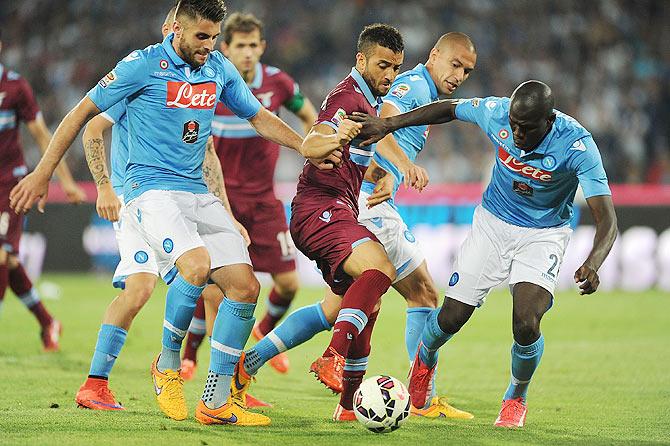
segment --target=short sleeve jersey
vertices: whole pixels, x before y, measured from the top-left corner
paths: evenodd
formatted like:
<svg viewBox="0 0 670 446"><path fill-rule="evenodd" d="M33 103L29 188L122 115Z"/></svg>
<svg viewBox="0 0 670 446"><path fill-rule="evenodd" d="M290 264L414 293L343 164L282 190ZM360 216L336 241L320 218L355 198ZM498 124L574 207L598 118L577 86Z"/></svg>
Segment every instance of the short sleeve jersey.
<svg viewBox="0 0 670 446"><path fill-rule="evenodd" d="M434 82L425 66L420 63L414 68L399 75L394 82L388 94L383 98L384 102L393 105L401 113L405 113L432 102L438 99L438 92ZM429 132L429 125L401 128L393 133L395 140L411 161L414 161L425 145ZM398 167L382 157L379 153L375 153L374 160L382 168L394 176L395 180L395 188L393 198L404 178ZM371 194L375 185L368 181L363 181L362 190Z"/></svg>
<svg viewBox="0 0 670 446"><path fill-rule="evenodd" d="M273 185L275 169L279 155L280 145L259 136L248 121L239 117L223 104L218 103L212 125L212 133L217 153L225 170L225 181L227 193L233 197L247 196L256 199L263 196L274 196ZM299 94L299 86L289 75L277 68L259 63L256 67L254 80L248 85L252 93L266 109L276 114L282 106Z"/></svg>
<svg viewBox="0 0 670 446"><path fill-rule="evenodd" d="M172 45L174 35L170 34L160 43L132 52L125 58L92 89L88 92L88 96L102 112L125 99L128 124L128 163L125 171L124 188L124 199L128 202L149 190L170 190L206 193L207 188L202 178L202 170L206 141L210 134L212 120L217 101L223 102L226 106L243 119L249 119L257 114L261 106L230 61L217 51L212 52L203 66L193 68L178 56Z"/></svg>
<svg viewBox="0 0 670 446"><path fill-rule="evenodd" d="M28 172L25 163L22 149L19 139L19 122L29 122L35 120L40 112L31 87L25 79L15 72L7 70L0 63L0 185L8 185L16 182Z"/></svg>
<svg viewBox="0 0 670 446"><path fill-rule="evenodd" d="M351 143L343 148L342 165L331 170L320 170L310 163L306 162L298 181L297 192L293 204L312 204L318 207L322 205L324 200L333 199L340 199L354 209L358 210L357 201L363 177L374 155L375 146L357 147L361 140L353 139ZM333 89L322 103L316 124L325 124L336 130L347 115L356 112L377 115L382 100L375 96L359 72L354 67L350 74Z"/></svg>
<svg viewBox="0 0 670 446"><path fill-rule="evenodd" d="M573 118L559 111L555 111L557 117L550 131L535 150L527 152L515 147L509 122L509 98L489 97L463 100L456 107L456 118L476 124L484 131L493 145L496 157L491 180L484 194L482 204L485 208L504 221L517 226L539 228L563 226L568 223L573 213L573 202L578 184L582 187L585 197L611 194L599 151L590 133Z"/></svg>

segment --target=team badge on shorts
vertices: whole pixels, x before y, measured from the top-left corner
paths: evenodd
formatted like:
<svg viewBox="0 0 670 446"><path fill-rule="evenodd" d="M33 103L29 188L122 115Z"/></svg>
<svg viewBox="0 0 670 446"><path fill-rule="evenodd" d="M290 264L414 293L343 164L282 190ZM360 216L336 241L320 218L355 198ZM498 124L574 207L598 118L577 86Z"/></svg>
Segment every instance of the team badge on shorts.
<svg viewBox="0 0 670 446"><path fill-rule="evenodd" d="M182 142L189 144L194 144L198 140L199 128L199 124L196 120L191 120L184 123L183 129Z"/></svg>
<svg viewBox="0 0 670 446"><path fill-rule="evenodd" d="M407 230L405 231L404 232L404 236L407 241L411 243L414 243L416 240L414 235L408 230Z"/></svg>
<svg viewBox="0 0 670 446"><path fill-rule="evenodd" d="M450 278L449 282L449 286L453 286L457 284L459 280L459 274L456 272L454 272Z"/></svg>
<svg viewBox="0 0 670 446"><path fill-rule="evenodd" d="M147 262L149 258L148 254L144 251L137 251L134 256L134 260L139 264L143 264Z"/></svg>
<svg viewBox="0 0 670 446"><path fill-rule="evenodd" d="M165 252L169 254L170 253L173 251L174 245L173 241L169 238L165 238L163 242L163 248Z"/></svg>
<svg viewBox="0 0 670 446"><path fill-rule="evenodd" d="M319 219L326 223L329 223L332 217L332 212L328 211L324 211L320 217L319 215Z"/></svg>

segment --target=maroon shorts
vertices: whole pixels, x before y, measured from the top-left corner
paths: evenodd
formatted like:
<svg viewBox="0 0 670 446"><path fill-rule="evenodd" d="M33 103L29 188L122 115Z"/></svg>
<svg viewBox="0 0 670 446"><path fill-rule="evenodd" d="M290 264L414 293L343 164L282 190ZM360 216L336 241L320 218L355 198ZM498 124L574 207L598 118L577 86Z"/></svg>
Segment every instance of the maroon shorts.
<svg viewBox="0 0 670 446"><path fill-rule="evenodd" d="M9 207L9 196L11 189L15 186L14 182L10 184L0 184L0 247L9 253L16 255L19 253L19 244L22 232L24 219L23 215L18 215Z"/></svg>
<svg viewBox="0 0 670 446"><path fill-rule="evenodd" d="M342 296L354 281L352 277L346 274L341 267L342 262L352 253L354 247L366 241L378 241L374 234L358 222L355 211L339 200L324 201L318 205L293 203L290 230L297 248L310 259L315 261L324 279L334 293Z"/></svg>
<svg viewBox="0 0 670 446"><path fill-rule="evenodd" d="M289 233L283 203L274 197L258 200L241 199L230 195L229 200L235 217L245 228L250 236L251 242L249 252L254 270L274 274L296 270L295 257L295 247Z"/></svg>

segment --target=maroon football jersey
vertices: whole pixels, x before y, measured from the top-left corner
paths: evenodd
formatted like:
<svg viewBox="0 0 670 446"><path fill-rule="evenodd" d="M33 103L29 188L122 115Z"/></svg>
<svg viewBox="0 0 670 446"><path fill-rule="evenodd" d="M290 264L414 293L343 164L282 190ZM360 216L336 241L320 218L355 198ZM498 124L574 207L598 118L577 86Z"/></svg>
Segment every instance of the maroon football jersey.
<svg viewBox="0 0 670 446"><path fill-rule="evenodd" d="M4 66L0 64L0 184L9 184L15 182L27 173L27 168L25 164L22 150L19 140L19 123L33 121L39 112L39 108L35 100L32 90L27 81L13 71L7 71Z"/></svg>
<svg viewBox="0 0 670 446"><path fill-rule="evenodd" d="M279 145L259 136L249 122L238 117L221 103L218 103L212 125L212 132L217 153L222 163L227 193L236 197L258 198L265 196L274 196L273 185L275 169L279 154ZM291 100L298 92L298 86L290 76L277 68L259 63L256 69L256 76L249 86L252 92L262 105L273 113L277 113L282 105Z"/></svg>
<svg viewBox="0 0 670 446"><path fill-rule="evenodd" d="M374 146L358 147L356 138L350 144L343 148L342 164L337 168L330 170L320 170L310 163L306 163L299 178L297 189L297 194L293 201L294 205L308 205L312 203L318 207L326 200L336 198L343 201L353 209L358 210L358 197L363 177L374 155ZM339 124L345 116L354 112L360 112L377 116L382 99L374 96L369 87L358 71L354 68L349 75L336 86L328 95L321 106L317 124L327 124L336 130Z"/></svg>

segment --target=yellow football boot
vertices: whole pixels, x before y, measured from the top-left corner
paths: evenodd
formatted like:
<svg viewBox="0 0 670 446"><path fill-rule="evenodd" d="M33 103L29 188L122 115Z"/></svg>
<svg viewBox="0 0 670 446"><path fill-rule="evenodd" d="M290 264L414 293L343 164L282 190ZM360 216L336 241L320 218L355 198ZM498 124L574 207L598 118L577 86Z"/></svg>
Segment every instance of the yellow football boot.
<svg viewBox="0 0 670 446"><path fill-rule="evenodd" d="M158 355L153 362L151 368L151 372L155 394L159 407L164 414L170 418L179 421L186 419L188 414L183 388L183 380L180 375L180 371L167 369L161 372L157 369Z"/></svg>

